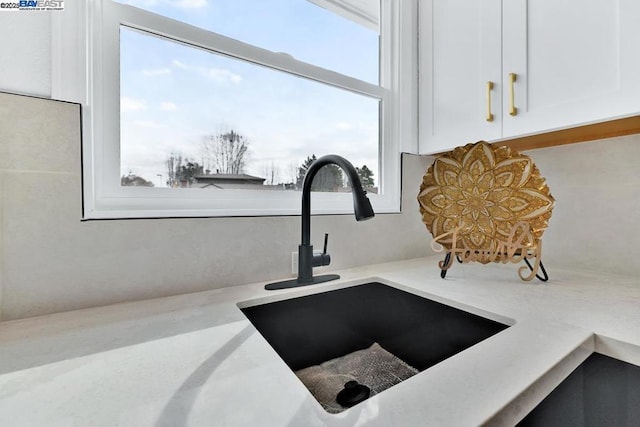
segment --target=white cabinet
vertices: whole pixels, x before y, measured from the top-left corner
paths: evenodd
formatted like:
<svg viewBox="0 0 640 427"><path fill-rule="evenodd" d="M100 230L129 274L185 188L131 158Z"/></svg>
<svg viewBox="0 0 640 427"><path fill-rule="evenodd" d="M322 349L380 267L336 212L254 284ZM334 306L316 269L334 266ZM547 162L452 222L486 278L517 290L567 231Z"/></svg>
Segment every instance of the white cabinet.
<svg viewBox="0 0 640 427"><path fill-rule="evenodd" d="M482 139L490 140L500 138L502 116L500 112L502 103L500 94L502 49L501 44L501 0L423 0L419 2L420 12L420 61L419 65L420 89L419 98L420 130L420 152L440 151ZM488 121L487 88L488 81L494 86L490 93L492 121Z"/></svg>
<svg viewBox="0 0 640 427"><path fill-rule="evenodd" d="M420 3L420 152L425 153L437 152L482 139L493 140L563 128L633 114L640 111L640 0L427 0ZM493 121L486 121L490 100ZM493 82L493 89L487 93L487 82ZM516 76L512 84L510 75Z"/></svg>

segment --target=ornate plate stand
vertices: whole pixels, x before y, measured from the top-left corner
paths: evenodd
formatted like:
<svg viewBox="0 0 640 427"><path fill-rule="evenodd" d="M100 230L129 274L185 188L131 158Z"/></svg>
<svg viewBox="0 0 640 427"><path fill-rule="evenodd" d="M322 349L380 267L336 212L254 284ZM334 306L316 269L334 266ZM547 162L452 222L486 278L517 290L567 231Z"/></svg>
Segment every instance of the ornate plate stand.
<svg viewBox="0 0 640 427"><path fill-rule="evenodd" d="M460 147L437 157L424 176L418 197L422 219L432 236L434 250L447 250L445 260L439 263L444 278L454 256L461 262L519 262L524 259L531 271L526 277L523 272L528 267L521 267L518 272L521 279L528 281L535 276L544 281L549 280L541 261L541 237L548 224L555 201L539 171L530 157L504 146L498 147L482 141ZM542 277L537 274L539 266L543 273ZM534 259L534 267L530 262Z"/></svg>

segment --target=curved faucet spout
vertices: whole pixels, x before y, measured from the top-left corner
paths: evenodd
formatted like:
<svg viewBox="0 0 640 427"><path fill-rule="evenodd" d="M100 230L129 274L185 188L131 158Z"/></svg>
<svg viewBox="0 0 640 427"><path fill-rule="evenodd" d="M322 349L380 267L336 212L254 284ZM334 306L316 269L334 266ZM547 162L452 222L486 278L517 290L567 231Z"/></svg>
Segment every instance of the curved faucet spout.
<svg viewBox="0 0 640 427"><path fill-rule="evenodd" d="M310 245L310 215L311 217L310 200L311 186L315 176L322 167L333 163L343 169L346 174L352 189L355 216L357 221L361 221L373 218L375 214L363 188L359 177L355 168L349 161L342 157L337 155L326 155L319 158L310 165L304 177L302 192L302 245Z"/></svg>
<svg viewBox="0 0 640 427"><path fill-rule="evenodd" d="M302 192L302 205L301 220L302 234L301 243L298 248L298 275L296 279L273 283L265 285L265 289L269 290L289 288L324 282L340 278L338 274L331 274L313 277L313 267L329 265L331 258L326 251L327 241L327 235L325 235L325 249L322 254L314 255L313 247L310 243L310 228L311 216L310 201L311 185L315 176L322 167L329 164L335 164L344 170L351 185L356 220L360 221L372 218L375 214L363 188L356 170L350 162L338 155L326 155L313 162L309 167L304 178Z"/></svg>

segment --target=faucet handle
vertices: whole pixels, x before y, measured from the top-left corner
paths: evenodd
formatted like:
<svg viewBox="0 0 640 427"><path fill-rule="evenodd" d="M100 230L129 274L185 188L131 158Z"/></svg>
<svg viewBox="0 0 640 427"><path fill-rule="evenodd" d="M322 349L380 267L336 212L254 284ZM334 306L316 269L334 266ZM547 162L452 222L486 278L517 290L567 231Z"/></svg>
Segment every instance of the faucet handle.
<svg viewBox="0 0 640 427"><path fill-rule="evenodd" d="M329 234L327 233L325 233L324 240L323 254L326 255L327 253L328 242L328 238Z"/></svg>
<svg viewBox="0 0 640 427"><path fill-rule="evenodd" d="M316 252L313 254L312 265L314 267L322 266L326 266L330 264L331 260L331 256L327 253L328 241L328 233L325 233L324 240L324 245L322 253Z"/></svg>

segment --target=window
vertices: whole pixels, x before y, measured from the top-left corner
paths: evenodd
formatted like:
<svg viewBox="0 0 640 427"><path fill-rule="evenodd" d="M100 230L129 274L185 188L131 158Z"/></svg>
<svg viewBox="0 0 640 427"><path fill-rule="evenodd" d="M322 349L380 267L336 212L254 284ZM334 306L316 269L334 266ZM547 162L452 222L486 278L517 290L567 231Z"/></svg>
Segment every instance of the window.
<svg viewBox="0 0 640 427"><path fill-rule="evenodd" d="M370 9L374 1L280 0L265 1L239 0L98 0L88 3L89 42L87 51L89 70L83 158L85 218L293 215L300 212L299 189L305 166L315 156L338 154L347 158L370 178L366 184L375 212L398 212L400 199L399 162L402 135L411 135L414 129L401 131L400 70L403 59L393 46L400 46L399 16L415 16L411 10L400 13L400 0L382 0L379 8ZM312 199L313 213L351 213L352 202L343 178L326 173ZM368 11L340 7L340 3L367 4Z"/></svg>
<svg viewBox="0 0 640 427"><path fill-rule="evenodd" d="M205 51L122 27L120 31L120 117L121 177L140 177L149 185L178 188L295 190L301 183L301 166L312 156L340 152L358 167L378 171L379 125L379 100L222 55ZM325 184L324 191L342 187L341 171L336 169L338 182ZM126 185L139 184L132 179L123 180ZM369 191L378 192L372 182Z"/></svg>
<svg viewBox="0 0 640 427"><path fill-rule="evenodd" d="M120 3L134 6L255 46L274 52L283 52L301 61L335 71L377 85L379 81L379 32L378 28L379 0L363 0L369 9L371 23L356 22L317 5L308 0L174 0L170 1L148 0L115 0Z"/></svg>

